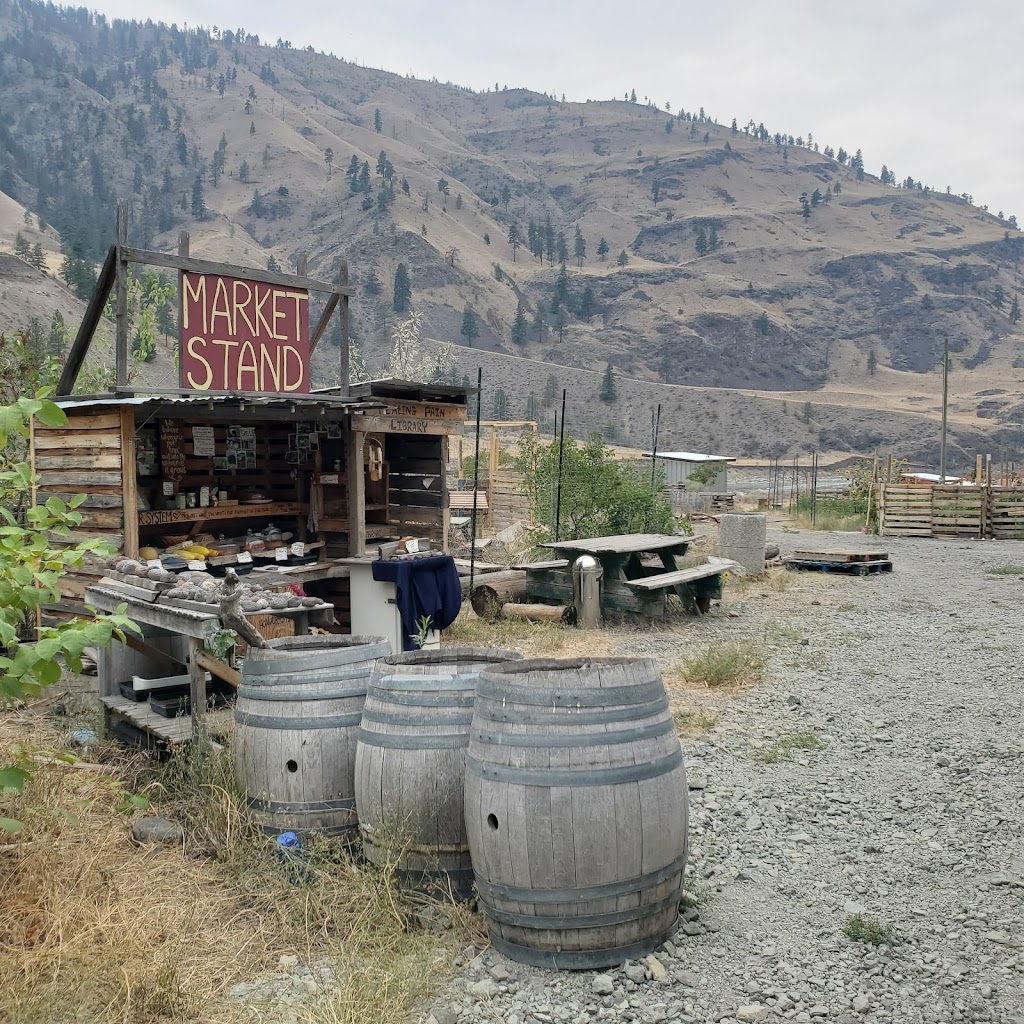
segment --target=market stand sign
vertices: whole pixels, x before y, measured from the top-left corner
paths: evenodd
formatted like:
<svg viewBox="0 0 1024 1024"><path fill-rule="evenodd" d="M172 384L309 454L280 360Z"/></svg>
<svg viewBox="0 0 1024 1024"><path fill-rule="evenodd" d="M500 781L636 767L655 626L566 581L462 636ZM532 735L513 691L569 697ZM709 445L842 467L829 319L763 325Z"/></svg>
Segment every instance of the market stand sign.
<svg viewBox="0 0 1024 1024"><path fill-rule="evenodd" d="M182 273L180 290L181 302L180 317L181 331L180 372L181 386L188 390L279 393L310 393L309 353L309 295L307 290L211 274Z"/></svg>

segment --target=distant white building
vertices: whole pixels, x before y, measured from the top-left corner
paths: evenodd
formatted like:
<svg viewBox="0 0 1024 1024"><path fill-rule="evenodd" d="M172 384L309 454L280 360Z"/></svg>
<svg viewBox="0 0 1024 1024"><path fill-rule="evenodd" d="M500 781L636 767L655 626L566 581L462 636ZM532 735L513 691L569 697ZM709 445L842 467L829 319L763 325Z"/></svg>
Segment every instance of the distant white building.
<svg viewBox="0 0 1024 1024"><path fill-rule="evenodd" d="M689 452L660 452L643 454L645 458L656 457L656 466L664 471L667 490L671 496L680 493L726 493L728 489L728 464L736 461L735 457L712 454Z"/></svg>

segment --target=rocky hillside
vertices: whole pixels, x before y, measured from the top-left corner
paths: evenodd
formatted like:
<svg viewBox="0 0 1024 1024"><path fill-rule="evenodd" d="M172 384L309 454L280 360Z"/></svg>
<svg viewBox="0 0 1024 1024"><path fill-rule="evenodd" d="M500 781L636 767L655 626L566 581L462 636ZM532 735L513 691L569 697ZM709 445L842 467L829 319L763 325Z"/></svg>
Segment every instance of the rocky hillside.
<svg viewBox="0 0 1024 1024"><path fill-rule="evenodd" d="M312 49L267 45L243 31L211 33L107 20L22 0L0 0L0 90L12 115L0 124L0 189L55 229L65 254L96 262L111 240L114 198L131 197L134 242L172 250L179 227L189 227L194 254L255 264L292 264L301 252L322 277L346 258L360 292L353 311L356 339L371 363L382 354L394 320L410 307L424 312L428 336L457 343L457 379L486 364L490 393L505 392L495 411L515 418L535 409L551 374L577 382L576 429L609 428L621 441L648 443L651 404L672 395L663 440L687 448L725 447L746 454L817 448L863 451L884 443L926 455L934 447L937 380L943 336L954 351L952 427L965 451L1018 444L1024 353L1018 301L1024 241L1010 215L995 215L935 183L866 173L854 140L795 139L762 124L733 125L731 111L704 113L696 95L674 112L624 101L567 103L522 89L479 93L348 64ZM618 402L600 403L592 379L611 365L619 383ZM0 246L13 249L20 223L0 216ZM400 263L409 277L408 301L393 288ZM808 399L822 416L806 416Z"/></svg>

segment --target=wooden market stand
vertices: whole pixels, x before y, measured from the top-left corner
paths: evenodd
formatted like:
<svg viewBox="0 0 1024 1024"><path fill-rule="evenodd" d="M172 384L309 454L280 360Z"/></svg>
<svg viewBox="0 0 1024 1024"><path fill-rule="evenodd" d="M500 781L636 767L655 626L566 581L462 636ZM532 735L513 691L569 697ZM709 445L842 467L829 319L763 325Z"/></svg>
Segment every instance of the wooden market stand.
<svg viewBox="0 0 1024 1024"><path fill-rule="evenodd" d="M373 560L378 544L410 535L430 539L435 549L447 550L449 505L446 482L449 435L459 433L466 416L467 389L388 380L293 393L170 388L148 391L127 384L127 322L124 305L128 263L149 263L196 275L223 275L292 290L326 290L330 296L317 324L307 329L310 355L337 308L341 319L340 379L348 380L348 284L344 264L334 285L307 278L303 259L298 275L263 272L190 258L184 233L177 258L127 247L125 208L118 203L118 245L112 246L59 384L56 399L68 418L65 427L33 425L29 453L36 478L35 501L84 495L81 526L67 540L101 537L120 553L138 559L143 548L167 549L201 536L243 542L240 563L246 564L244 538L272 526L293 536L287 564L254 555L263 582L298 583L331 614L307 617L268 611L247 616L265 637L287 635L310 624L338 632L350 632L349 574L352 560ZM189 737L183 724L120 705L116 684L133 676L167 676L171 666L187 664L193 679L205 678L203 641L218 624L212 608L203 613L133 594L128 603L146 626L144 638L130 638L101 659L101 696L110 711L170 743ZM70 397L108 294L115 292L117 385L112 394ZM107 608L123 590L111 589L100 562L90 561L60 580L61 601L42 610L44 623L84 613L87 597L97 608Z"/></svg>

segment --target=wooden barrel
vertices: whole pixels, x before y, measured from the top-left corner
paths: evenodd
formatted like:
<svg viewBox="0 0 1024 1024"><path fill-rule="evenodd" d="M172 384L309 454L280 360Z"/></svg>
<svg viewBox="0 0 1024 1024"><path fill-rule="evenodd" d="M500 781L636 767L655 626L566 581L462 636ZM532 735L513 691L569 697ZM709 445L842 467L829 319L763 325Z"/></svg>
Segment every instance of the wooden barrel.
<svg viewBox="0 0 1024 1024"><path fill-rule="evenodd" d="M574 969L605 967L645 955L674 934L687 852L687 786L682 754L658 668L650 659L528 660L491 669L481 674L472 722L465 788L467 829L479 898L495 948L518 961L536 966Z"/></svg>
<svg viewBox="0 0 1024 1024"><path fill-rule="evenodd" d="M472 893L473 875L465 826L463 786L475 689L481 670L523 658L516 652L496 649L449 648L411 652L381 659L373 673L362 718L355 763L355 798L366 859L379 865L392 860L404 884L467 899Z"/></svg>
<svg viewBox="0 0 1024 1024"><path fill-rule="evenodd" d="M271 641L270 649L250 649L244 663L236 706L233 745L237 774L246 791L249 808L269 835L285 830L354 837L357 831L354 791L355 750L358 728L372 670L377 659L389 655L391 646L384 637L321 635L289 637Z"/></svg>

